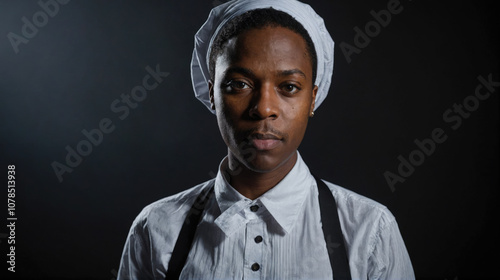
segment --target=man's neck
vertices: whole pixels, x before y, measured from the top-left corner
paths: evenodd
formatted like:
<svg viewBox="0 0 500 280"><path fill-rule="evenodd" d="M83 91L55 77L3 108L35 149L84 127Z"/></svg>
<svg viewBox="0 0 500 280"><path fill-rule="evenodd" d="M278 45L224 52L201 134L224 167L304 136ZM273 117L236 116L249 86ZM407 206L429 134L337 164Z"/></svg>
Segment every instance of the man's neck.
<svg viewBox="0 0 500 280"><path fill-rule="evenodd" d="M238 161L233 155L229 154L228 157L228 164L225 171L228 176L229 182L233 188L234 188L242 195L252 200L256 199L275 186L287 175L294 166L298 157L296 151L291 157L272 171L264 172L255 171L250 169L246 166Z"/></svg>

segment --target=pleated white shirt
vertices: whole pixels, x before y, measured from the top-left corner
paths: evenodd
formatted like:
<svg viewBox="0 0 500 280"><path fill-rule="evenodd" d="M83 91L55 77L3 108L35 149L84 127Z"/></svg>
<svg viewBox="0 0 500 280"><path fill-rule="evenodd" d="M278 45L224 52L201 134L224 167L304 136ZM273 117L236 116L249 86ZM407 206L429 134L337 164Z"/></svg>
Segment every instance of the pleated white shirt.
<svg viewBox="0 0 500 280"><path fill-rule="evenodd" d="M117 280L136 279L164 279L175 243L187 214L201 190L214 184L214 193L208 201L197 229L189 255L179 279L333 279L327 249L334 250L337 245L325 239L321 226L320 210L316 182L299 153L297 162L290 172L273 188L255 200L251 200L241 195L228 183L223 172L226 160L222 161L216 178L177 194L157 201L144 208L132 224L123 252ZM394 217L386 207L374 201L331 183L326 182L337 202L337 209L331 209L331 215L338 213L347 250L352 279L415 279L410 259Z"/></svg>

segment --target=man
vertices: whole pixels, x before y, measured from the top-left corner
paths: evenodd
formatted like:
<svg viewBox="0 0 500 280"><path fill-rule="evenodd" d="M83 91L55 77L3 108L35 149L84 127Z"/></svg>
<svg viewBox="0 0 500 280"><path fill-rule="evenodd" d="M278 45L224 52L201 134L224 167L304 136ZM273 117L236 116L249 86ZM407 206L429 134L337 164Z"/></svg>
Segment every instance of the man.
<svg viewBox="0 0 500 280"><path fill-rule="evenodd" d="M119 272L119 279L384 279L414 279L412 266L394 217L384 206L338 186L314 178L297 150L304 136L308 120L327 95L333 69L333 42L321 19L309 6L294 0L261 0L247 1L235 0L213 9L209 18L196 35L192 66L192 78L196 95L216 116L222 137L228 148L228 156L222 160L216 178L175 195L160 200L146 207L134 221L125 246Z"/></svg>

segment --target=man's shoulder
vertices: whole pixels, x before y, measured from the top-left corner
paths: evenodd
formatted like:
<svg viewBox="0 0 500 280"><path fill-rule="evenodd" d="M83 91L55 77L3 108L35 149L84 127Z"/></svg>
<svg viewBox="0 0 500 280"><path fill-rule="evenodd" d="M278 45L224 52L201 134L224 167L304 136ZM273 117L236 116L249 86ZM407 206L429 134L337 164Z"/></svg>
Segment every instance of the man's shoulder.
<svg viewBox="0 0 500 280"><path fill-rule="evenodd" d="M140 224L143 226L167 222L171 224L182 223L184 220L187 213L190 209L198 196L204 189L213 185L214 178L212 179L185 190L176 194L174 194L158 200L144 207L136 218L134 222L135 225Z"/></svg>
<svg viewBox="0 0 500 280"><path fill-rule="evenodd" d="M355 192L330 182L323 180L331 191L336 201L339 213L345 220L347 222L358 225L363 224L366 226L371 224L371 226L384 227L395 221L394 216L386 206L374 200L359 194Z"/></svg>

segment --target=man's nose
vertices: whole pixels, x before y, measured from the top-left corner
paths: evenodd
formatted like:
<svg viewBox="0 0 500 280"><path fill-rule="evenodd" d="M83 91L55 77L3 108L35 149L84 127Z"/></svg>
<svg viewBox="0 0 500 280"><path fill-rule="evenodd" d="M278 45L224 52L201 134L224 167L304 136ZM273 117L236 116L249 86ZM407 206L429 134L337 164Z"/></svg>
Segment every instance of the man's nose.
<svg viewBox="0 0 500 280"><path fill-rule="evenodd" d="M274 119L278 118L279 114L279 103L280 99L278 95L274 86L270 84L263 84L254 94L253 99L252 97L251 107L249 111L251 118L256 119L263 119L270 118Z"/></svg>

